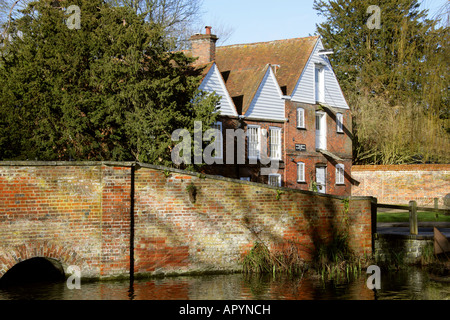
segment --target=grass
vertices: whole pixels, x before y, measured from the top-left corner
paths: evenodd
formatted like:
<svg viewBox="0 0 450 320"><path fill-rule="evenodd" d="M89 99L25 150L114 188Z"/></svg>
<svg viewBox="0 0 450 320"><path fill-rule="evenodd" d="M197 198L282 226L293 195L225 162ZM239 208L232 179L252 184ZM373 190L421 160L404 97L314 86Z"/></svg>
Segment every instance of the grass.
<svg viewBox="0 0 450 320"><path fill-rule="evenodd" d="M377 222L409 222L409 212L406 211L402 212L377 212ZM418 212L418 222L450 222L450 215L438 214L436 218L436 213L432 212Z"/></svg>

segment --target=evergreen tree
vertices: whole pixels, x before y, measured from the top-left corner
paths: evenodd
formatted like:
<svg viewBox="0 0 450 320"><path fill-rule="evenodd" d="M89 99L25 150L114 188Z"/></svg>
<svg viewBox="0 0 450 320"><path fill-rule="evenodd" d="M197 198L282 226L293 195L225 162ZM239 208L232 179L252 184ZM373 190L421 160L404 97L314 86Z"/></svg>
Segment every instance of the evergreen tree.
<svg viewBox="0 0 450 320"><path fill-rule="evenodd" d="M351 106L354 119L354 158L356 163L403 163L431 161L436 162L445 162L450 161L448 151L449 147L448 94L450 65L448 61L449 28L444 26L437 28L437 21L427 19L427 12L419 9L420 3L416 0L381 0L376 3L380 10L380 28L374 28L368 23L375 12L367 9L375 3L369 0L350 1L346 0L314 0L314 9L327 20L317 26L317 30L327 48L333 48L335 53L329 57L342 88Z"/></svg>
<svg viewBox="0 0 450 320"><path fill-rule="evenodd" d="M104 160L127 161L133 160L171 166L171 132L182 127L193 131L194 121L212 124L215 120L218 98L198 91L199 81L199 71L191 67L192 60L181 53L173 52L161 27L156 24L147 22L127 7L112 7L100 0L55 1L46 0L31 3L23 13L23 17L12 24L12 35L1 49L0 72L0 159L79 160ZM76 4L80 9L81 29L70 29L66 23L72 15L65 9Z"/></svg>

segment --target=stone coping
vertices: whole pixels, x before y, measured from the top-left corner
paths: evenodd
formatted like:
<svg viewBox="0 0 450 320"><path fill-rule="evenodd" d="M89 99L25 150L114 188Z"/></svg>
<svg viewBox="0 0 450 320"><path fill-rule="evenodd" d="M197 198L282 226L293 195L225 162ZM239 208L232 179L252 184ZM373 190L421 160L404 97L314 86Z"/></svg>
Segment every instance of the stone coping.
<svg viewBox="0 0 450 320"><path fill-rule="evenodd" d="M380 234L380 232L374 234L373 236L374 240L385 239L395 239L414 240L431 240L435 239L433 235L412 235L405 233L383 233L383 230Z"/></svg>
<svg viewBox="0 0 450 320"><path fill-rule="evenodd" d="M404 165L352 165L352 172L371 171L450 171L450 164L406 164Z"/></svg>
<svg viewBox="0 0 450 320"><path fill-rule="evenodd" d="M352 196L348 197L317 193L315 192L281 187L277 187L264 184L223 177L212 175L208 175L197 172L193 172L184 170L156 165L147 164L139 162L132 162L96 161L0 161L0 167L14 166L21 167L56 166L60 167L93 166L129 167L134 167L137 171L141 168L147 168L161 171L165 171L198 177L243 184L261 187L275 190L279 190L289 192L293 192L341 200L347 199L352 200L370 200L374 202L375 198L370 196Z"/></svg>
<svg viewBox="0 0 450 320"><path fill-rule="evenodd" d="M377 232L373 234L374 239L399 239L422 240L427 240L434 239L434 233L433 228L420 227L418 231L419 235L411 235L409 227L408 228L404 227L387 227L381 228L377 227ZM437 228L446 238L450 239L450 228Z"/></svg>

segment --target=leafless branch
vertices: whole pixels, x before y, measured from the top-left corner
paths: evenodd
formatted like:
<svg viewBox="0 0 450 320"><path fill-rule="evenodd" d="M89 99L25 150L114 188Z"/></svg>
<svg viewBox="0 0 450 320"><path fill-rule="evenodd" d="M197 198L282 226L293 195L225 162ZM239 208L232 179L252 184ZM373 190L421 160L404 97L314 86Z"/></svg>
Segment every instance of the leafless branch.
<svg viewBox="0 0 450 320"><path fill-rule="evenodd" d="M7 34L11 24L12 14L16 5L22 0L17 0L13 2L12 6L11 6L9 11L7 20L6 25L1 37L4 39L7 37Z"/></svg>

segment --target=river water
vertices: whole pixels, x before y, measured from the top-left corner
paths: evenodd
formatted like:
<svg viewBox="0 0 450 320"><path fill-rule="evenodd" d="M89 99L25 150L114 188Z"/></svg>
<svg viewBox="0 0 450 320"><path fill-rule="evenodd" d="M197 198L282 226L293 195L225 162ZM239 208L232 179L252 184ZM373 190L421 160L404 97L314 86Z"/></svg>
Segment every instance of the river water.
<svg viewBox="0 0 450 320"><path fill-rule="evenodd" d="M450 282L434 280L426 273L420 269L412 269L405 271L381 273L381 288L375 292L367 288L366 282L369 275L362 274L352 280L324 281L308 277L266 276L248 276L241 274L180 277L171 277L141 280L135 280L131 287L129 281L85 282L81 281L81 289L68 289L66 282L36 284L4 289L0 289L0 300L148 300L450 300Z"/></svg>

